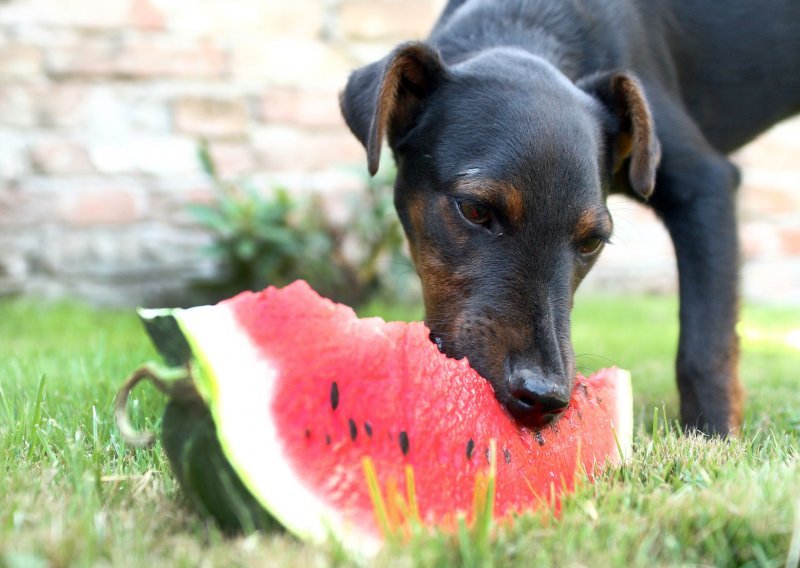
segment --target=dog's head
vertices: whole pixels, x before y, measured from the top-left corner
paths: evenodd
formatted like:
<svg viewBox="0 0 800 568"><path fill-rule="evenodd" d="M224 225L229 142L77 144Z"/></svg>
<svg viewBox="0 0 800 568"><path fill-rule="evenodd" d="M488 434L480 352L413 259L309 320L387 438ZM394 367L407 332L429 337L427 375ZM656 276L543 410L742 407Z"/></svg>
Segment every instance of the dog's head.
<svg viewBox="0 0 800 568"><path fill-rule="evenodd" d="M625 73L607 73L573 83L546 61L519 50L504 48L490 50L448 67L434 49L420 42L402 45L384 59L354 72L341 98L342 111L352 131L366 147L370 173L377 172L382 142L387 137L398 167L394 198L423 287L427 323L439 348L452 357L467 357L474 368L492 383L497 397L520 422L538 427L560 412L569 401L575 374L575 359L570 337L570 313L573 293L611 237L612 223L604 198L613 186L622 186L646 199L653 190L660 151L640 83Z"/></svg>

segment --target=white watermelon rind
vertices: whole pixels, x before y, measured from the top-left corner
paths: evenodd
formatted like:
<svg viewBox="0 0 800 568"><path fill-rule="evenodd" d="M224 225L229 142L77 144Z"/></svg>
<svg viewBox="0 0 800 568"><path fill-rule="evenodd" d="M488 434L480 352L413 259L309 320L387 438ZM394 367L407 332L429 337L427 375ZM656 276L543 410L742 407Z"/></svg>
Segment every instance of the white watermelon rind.
<svg viewBox="0 0 800 568"><path fill-rule="evenodd" d="M171 310L198 364L194 379L197 389L209 408L216 427L217 437L227 460L255 499L288 530L302 539L324 544L332 536L347 549L361 556L371 556L380 548L381 542L375 535L355 530L337 510L327 505L309 490L295 474L282 450L282 445L269 411L272 400L277 371L258 351L247 334L237 322L231 310L223 305ZM225 388L220 388L220 377L225 377Z"/></svg>
<svg viewBox="0 0 800 568"><path fill-rule="evenodd" d="M615 394L615 418L612 422L619 450L621 462L624 464L631 458L633 442L633 400L631 374L627 369L615 368L615 373L614 382L616 383Z"/></svg>

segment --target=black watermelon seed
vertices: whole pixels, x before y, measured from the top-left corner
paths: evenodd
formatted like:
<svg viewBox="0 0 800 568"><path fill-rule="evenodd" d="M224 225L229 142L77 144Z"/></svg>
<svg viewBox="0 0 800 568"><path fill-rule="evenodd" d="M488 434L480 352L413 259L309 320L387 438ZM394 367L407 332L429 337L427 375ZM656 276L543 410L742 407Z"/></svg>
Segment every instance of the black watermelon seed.
<svg viewBox="0 0 800 568"><path fill-rule="evenodd" d="M469 439L466 446L466 455L468 459L471 459L472 457L475 445L473 440Z"/></svg>
<svg viewBox="0 0 800 568"><path fill-rule="evenodd" d="M584 398L588 398L588 389L586 385L587 384L581 383L579 386L581 390L584 397Z"/></svg>
<svg viewBox="0 0 800 568"><path fill-rule="evenodd" d="M339 402L339 391L337 382L333 381L331 386L330 399L331 405L333 410L337 409Z"/></svg>
<svg viewBox="0 0 800 568"><path fill-rule="evenodd" d="M307 439L311 437L311 430L309 429L305 429L304 435L305 433L305 438L307 438Z"/></svg>
<svg viewBox="0 0 800 568"><path fill-rule="evenodd" d="M349 419L349 433L352 441L355 441L357 437L357 426L353 419Z"/></svg>
<svg viewBox="0 0 800 568"><path fill-rule="evenodd" d="M503 451L504 457L507 464L510 464L511 460L511 456L509 450L506 448L504 448Z"/></svg>
<svg viewBox="0 0 800 568"><path fill-rule="evenodd" d="M536 439L540 446L544 446L545 442L544 438L541 433L540 431L537 431L535 435Z"/></svg>
<svg viewBox="0 0 800 568"><path fill-rule="evenodd" d="M409 450L409 441L407 433L404 431L399 432L399 441L401 450L403 455L407 455Z"/></svg>
<svg viewBox="0 0 800 568"><path fill-rule="evenodd" d="M365 422L364 424L364 428L367 435L370 437L372 436L372 428L369 422Z"/></svg>
<svg viewBox="0 0 800 568"><path fill-rule="evenodd" d="M584 420L583 419L582 413L580 409L577 409L576 411L577 415L580 420Z"/></svg>
<svg viewBox="0 0 800 568"><path fill-rule="evenodd" d="M330 445L331 443L331 438L329 434L326 434L325 438L326 440L326 445Z"/></svg>

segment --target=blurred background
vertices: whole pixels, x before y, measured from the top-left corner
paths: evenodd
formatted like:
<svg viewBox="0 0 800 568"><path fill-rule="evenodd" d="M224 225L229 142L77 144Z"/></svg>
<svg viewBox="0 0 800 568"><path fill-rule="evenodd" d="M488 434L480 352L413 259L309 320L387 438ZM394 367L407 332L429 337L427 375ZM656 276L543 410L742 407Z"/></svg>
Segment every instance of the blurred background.
<svg viewBox="0 0 800 568"><path fill-rule="evenodd" d="M186 304L213 300L243 288L257 288L302 277L338 299L363 305L380 296L416 303L417 285L391 203L392 167L387 159L377 179L367 177L364 151L348 131L338 112L338 93L352 69L383 56L397 42L426 36L443 3L439 0L0 0L0 295L23 295L39 298L84 298L101 305ZM748 300L800 304L800 119L780 125L734 157L745 173L739 201L743 255L743 292ZM674 294L677 284L671 245L664 230L647 210L624 198L611 199L617 233L583 290Z"/></svg>

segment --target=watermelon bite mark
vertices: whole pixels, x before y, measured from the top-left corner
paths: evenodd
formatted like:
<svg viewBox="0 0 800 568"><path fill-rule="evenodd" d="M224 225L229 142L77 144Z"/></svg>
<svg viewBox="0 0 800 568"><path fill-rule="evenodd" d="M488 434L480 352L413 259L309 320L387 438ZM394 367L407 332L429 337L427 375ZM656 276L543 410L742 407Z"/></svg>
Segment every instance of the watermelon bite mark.
<svg viewBox="0 0 800 568"><path fill-rule="evenodd" d="M358 319L352 310L320 297L302 281L281 289L269 288L259 293L244 293L217 305L181 310L147 311L142 317L152 325L161 318L173 318L190 348L194 383L212 417L223 455L254 499L298 536L320 542L331 533L350 548L371 554L383 540L383 531L375 515L375 496L363 474L366 462L374 465L376 486L393 494L413 495L422 524L451 526L458 516L473 514L476 484L485 483L490 466L495 470L493 515L499 519L558 499L558 495L573 488L576 476L584 469L591 475L605 463L618 463L630 449L632 415L629 377L625 371L606 369L588 378L578 377L571 404L558 421L536 433L517 425L497 401L489 384L470 368L466 360L455 361L439 353L423 323L387 323L377 318ZM409 470L413 472L413 487L409 486Z"/></svg>

